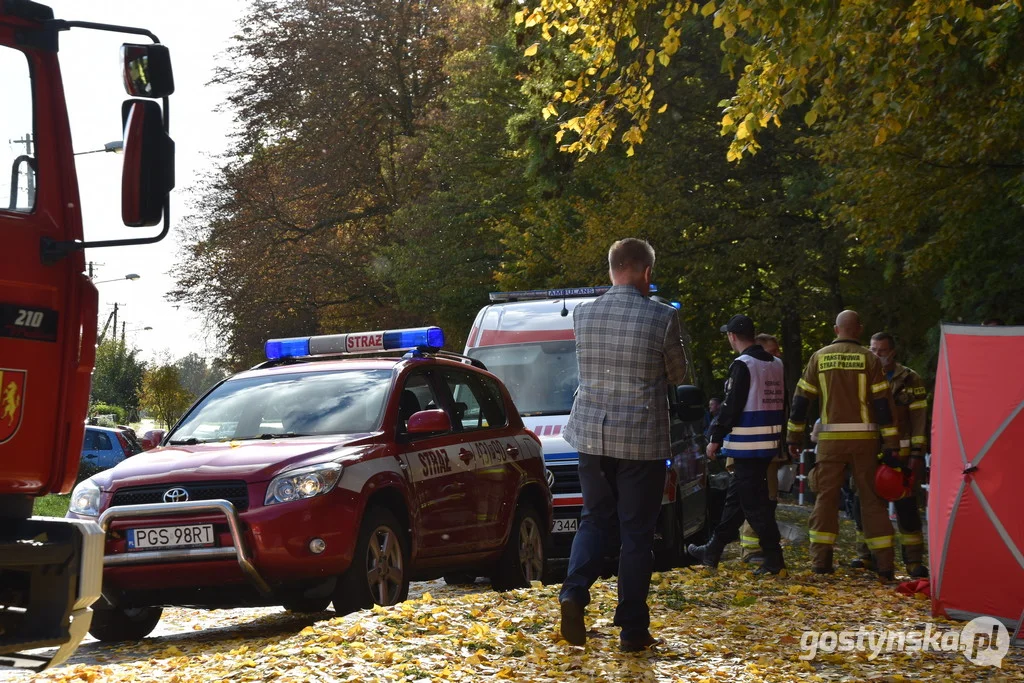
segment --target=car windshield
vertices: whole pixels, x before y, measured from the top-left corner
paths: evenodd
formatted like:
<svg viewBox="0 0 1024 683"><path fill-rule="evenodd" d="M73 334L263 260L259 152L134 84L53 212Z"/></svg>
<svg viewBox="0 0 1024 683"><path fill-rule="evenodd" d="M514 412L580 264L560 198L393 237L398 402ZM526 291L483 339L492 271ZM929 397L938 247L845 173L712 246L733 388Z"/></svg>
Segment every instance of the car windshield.
<svg viewBox="0 0 1024 683"><path fill-rule="evenodd" d="M490 371L501 379L511 394L517 408L522 415L544 415L567 414L571 411L574 395L579 385L579 374L574 340L565 340L534 343L481 347L469 350L468 355L482 361Z"/></svg>
<svg viewBox="0 0 1024 683"><path fill-rule="evenodd" d="M354 370L314 372L248 377L226 381L209 394L199 406L183 419L169 437L169 444L200 443L212 441L369 432L377 429L380 425L392 372L386 369Z"/></svg>

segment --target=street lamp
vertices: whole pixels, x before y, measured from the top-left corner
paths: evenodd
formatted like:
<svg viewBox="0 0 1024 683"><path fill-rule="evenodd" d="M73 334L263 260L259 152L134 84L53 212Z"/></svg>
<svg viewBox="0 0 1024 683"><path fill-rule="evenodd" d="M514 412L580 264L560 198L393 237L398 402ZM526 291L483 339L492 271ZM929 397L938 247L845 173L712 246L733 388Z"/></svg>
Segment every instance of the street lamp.
<svg viewBox="0 0 1024 683"><path fill-rule="evenodd" d="M110 283L111 282L126 280L133 281L140 279L141 275L134 273L130 273L121 278L112 279L108 280L98 281L93 282L94 286L96 284Z"/></svg>
<svg viewBox="0 0 1024 683"><path fill-rule="evenodd" d="M123 153L123 141L119 140L115 140L104 144L103 149L98 149L75 153L74 156L76 156L104 152L119 153Z"/></svg>

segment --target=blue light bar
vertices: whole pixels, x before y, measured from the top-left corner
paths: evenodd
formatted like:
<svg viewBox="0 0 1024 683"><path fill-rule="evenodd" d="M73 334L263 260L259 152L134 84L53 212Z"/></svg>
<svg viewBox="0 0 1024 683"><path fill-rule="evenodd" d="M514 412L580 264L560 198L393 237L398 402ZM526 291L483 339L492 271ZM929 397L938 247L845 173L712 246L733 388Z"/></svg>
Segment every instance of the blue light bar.
<svg viewBox="0 0 1024 683"><path fill-rule="evenodd" d="M677 301L673 301L669 303L672 307L678 310L681 310L681 303Z"/></svg>
<svg viewBox="0 0 1024 683"><path fill-rule="evenodd" d="M300 357L309 355L309 337L295 338L276 339L268 340L265 344L265 352L268 360L275 360L290 357Z"/></svg>
<svg viewBox="0 0 1024 683"><path fill-rule="evenodd" d="M265 345L267 360L276 360L284 358L330 355L370 353L395 350L406 350L420 348L441 349L444 345L444 334L442 329L436 326L413 328L385 331L364 332L269 340Z"/></svg>
<svg viewBox="0 0 1024 683"><path fill-rule="evenodd" d="M611 288L610 284L596 287L587 287L528 290L507 292L489 292L489 301L494 302L501 302L586 297L597 297L607 292ZM653 282L650 286L650 293L657 293L658 287Z"/></svg>
<svg viewBox="0 0 1024 683"><path fill-rule="evenodd" d="M442 329L438 327L424 327L386 332L383 336L383 345L385 349L390 350L407 349L419 347L442 348L444 344L444 334Z"/></svg>

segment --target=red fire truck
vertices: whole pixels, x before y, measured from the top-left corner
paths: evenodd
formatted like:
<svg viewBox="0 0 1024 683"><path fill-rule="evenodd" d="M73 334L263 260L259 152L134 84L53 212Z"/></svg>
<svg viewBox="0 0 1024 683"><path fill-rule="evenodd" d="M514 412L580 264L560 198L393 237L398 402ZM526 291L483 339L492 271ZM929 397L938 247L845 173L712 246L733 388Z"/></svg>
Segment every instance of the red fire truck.
<svg viewBox="0 0 1024 683"><path fill-rule="evenodd" d="M0 343L0 665L40 670L62 662L73 652L90 626L92 602L100 595L104 534L94 522L32 517L34 499L42 495L71 491L77 472L95 355L98 293L84 273L84 250L155 242L166 236L169 225L169 194L174 184L173 143L168 135L168 96L174 91L169 52L150 31L137 28L54 19L52 9L28 0L0 0ZM122 218L128 227L164 226L158 235L87 243L84 237L71 137L58 56L60 34L71 29L99 30L139 36L152 42L122 45L123 78L130 98L121 106L123 136Z"/></svg>

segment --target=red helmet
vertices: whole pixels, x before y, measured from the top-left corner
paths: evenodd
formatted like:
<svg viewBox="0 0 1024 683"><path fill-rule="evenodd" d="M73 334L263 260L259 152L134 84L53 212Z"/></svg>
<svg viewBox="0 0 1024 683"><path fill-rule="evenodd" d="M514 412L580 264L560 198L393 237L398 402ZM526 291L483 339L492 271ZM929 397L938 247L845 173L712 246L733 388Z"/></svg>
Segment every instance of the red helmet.
<svg viewBox="0 0 1024 683"><path fill-rule="evenodd" d="M914 475L911 469L894 468L884 464L880 464L875 474L875 489L878 495L888 501L897 501L912 494L914 481Z"/></svg>

